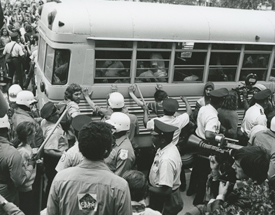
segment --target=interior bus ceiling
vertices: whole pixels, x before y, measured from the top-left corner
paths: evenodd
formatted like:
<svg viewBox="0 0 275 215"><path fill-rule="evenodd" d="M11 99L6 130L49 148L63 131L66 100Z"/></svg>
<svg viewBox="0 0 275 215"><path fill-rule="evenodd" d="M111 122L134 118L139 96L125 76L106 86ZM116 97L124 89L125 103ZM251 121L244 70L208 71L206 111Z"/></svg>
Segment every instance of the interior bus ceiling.
<svg viewBox="0 0 275 215"><path fill-rule="evenodd" d="M72 42L72 38L65 36L74 32L76 41L89 39L118 39L123 40L182 41L195 40L208 42L211 41L222 42L255 43L256 36L260 37L259 43L275 43L275 15L274 11L263 11L232 9L208 7L175 5L118 1L74 0L76 1L68 1L59 4L55 3L46 3L42 12L42 22L39 24L47 23L49 11L56 9L57 13L52 28L53 33L46 29L50 39L55 40L56 33L60 34L64 34L63 43L68 39L68 42ZM64 22L64 26L59 27L59 21Z"/></svg>

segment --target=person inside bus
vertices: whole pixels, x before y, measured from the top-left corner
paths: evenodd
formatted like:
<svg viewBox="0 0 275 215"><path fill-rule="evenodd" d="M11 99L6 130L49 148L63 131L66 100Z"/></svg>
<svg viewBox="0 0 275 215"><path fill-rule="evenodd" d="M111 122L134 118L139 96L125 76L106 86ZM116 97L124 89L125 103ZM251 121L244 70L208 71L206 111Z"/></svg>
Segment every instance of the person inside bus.
<svg viewBox="0 0 275 215"><path fill-rule="evenodd" d="M139 78L144 77L145 79L148 78L152 79L156 82L166 82L167 76L167 72L165 68L165 63L161 54L157 53L152 53L150 57L150 68L149 70L142 73L138 76Z"/></svg>
<svg viewBox="0 0 275 215"><path fill-rule="evenodd" d="M70 53L66 50L56 50L55 65L53 74L54 78L53 79L53 84L64 84L67 82L69 67Z"/></svg>
<svg viewBox="0 0 275 215"><path fill-rule="evenodd" d="M247 146L237 150L233 154L234 162L232 166L235 172L237 180L233 187L233 191L229 193L230 182L219 181L219 163L216 161L215 156L210 156L210 161L211 173L213 177L212 184L219 186L218 191L218 195L209 201L207 205L199 205L188 212L184 215L223 214L275 214L274 197L274 193L266 180L271 156L267 150L259 146Z"/></svg>

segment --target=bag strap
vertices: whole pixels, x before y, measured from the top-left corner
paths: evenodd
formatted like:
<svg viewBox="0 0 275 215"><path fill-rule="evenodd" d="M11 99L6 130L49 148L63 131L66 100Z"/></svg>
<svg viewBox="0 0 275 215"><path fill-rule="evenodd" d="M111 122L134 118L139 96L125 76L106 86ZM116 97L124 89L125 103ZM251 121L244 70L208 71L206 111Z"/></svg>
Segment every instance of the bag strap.
<svg viewBox="0 0 275 215"><path fill-rule="evenodd" d="M11 52L10 50L10 54L12 57L12 52L15 45L16 45L16 41L12 47Z"/></svg>

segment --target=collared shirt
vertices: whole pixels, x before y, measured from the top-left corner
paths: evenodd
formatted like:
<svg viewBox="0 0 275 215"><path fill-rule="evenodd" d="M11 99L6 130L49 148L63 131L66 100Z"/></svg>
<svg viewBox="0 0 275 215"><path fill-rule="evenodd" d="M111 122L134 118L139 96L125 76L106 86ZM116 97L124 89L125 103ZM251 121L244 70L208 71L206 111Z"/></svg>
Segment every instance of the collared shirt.
<svg viewBox="0 0 275 215"><path fill-rule="evenodd" d="M48 141L45 146L44 149L51 150L58 150L62 152L68 149L68 143L66 139L65 134L60 124L59 124L54 131L48 140ZM55 125L55 123L50 122L45 119L43 119L41 123L41 130L42 128L44 138L46 138L50 133L54 127Z"/></svg>
<svg viewBox="0 0 275 215"><path fill-rule="evenodd" d="M41 128L39 125L31 115L26 111L20 108L16 108L15 110L14 108L14 113L11 119L13 126L14 131L15 131L17 126L22 122L26 121L33 122L35 125L36 130L35 137L35 146L30 146L33 148L39 147L43 142L44 138L43 137L43 133ZM14 132L15 134L16 136L16 132Z"/></svg>
<svg viewBox="0 0 275 215"><path fill-rule="evenodd" d="M131 201L132 208L133 214L131 215L161 215L161 213L157 211L153 210L150 208L146 208L146 205L144 200L142 200L138 202L134 201Z"/></svg>
<svg viewBox="0 0 275 215"><path fill-rule="evenodd" d="M84 158L83 162L76 167L72 167L58 172L52 183L51 189L48 197L47 210L48 215L73 215L94 214L127 215L132 214L131 203L131 198L127 182L122 178L112 173L103 161L91 161L85 158Z"/></svg>
<svg viewBox="0 0 275 215"><path fill-rule="evenodd" d="M177 144L179 140L179 136L181 132L181 129L185 127L189 122L189 116L187 113L183 113L183 114L176 116L169 116L165 115L161 117L152 119L147 122L146 128L152 130L154 129L154 120L156 119L169 125L175 126L179 128L174 132L173 141L172 139L172 144L176 145Z"/></svg>
<svg viewBox="0 0 275 215"><path fill-rule="evenodd" d="M131 143L127 135L124 135L118 139L116 139L116 142L110 154L105 160L105 162L109 167L111 171L120 176L126 171L131 169L133 166L135 162L135 154Z"/></svg>
<svg viewBox="0 0 275 215"><path fill-rule="evenodd" d="M215 133L219 133L220 127L220 123L218 119L218 113L216 109L210 104L207 105L202 107L201 107L198 114L197 121L197 127L196 131L195 131L198 136L204 139L206 139L205 137L205 133L206 131L210 131Z"/></svg>
<svg viewBox="0 0 275 215"><path fill-rule="evenodd" d="M170 143L165 147L162 149L158 149L158 150L155 156L154 161L150 170L149 179L150 182L152 186L157 187L163 186L167 186L172 188L172 190L176 190L180 185L181 184L180 179L181 165L182 167L181 157L177 148L175 145Z"/></svg>
<svg viewBox="0 0 275 215"><path fill-rule="evenodd" d="M74 146L70 148L67 152L64 152L59 161L55 169L58 172L62 170L67 168L76 166L81 163L84 158L81 152L79 151L78 142L75 142Z"/></svg>
<svg viewBox="0 0 275 215"><path fill-rule="evenodd" d="M7 43L4 49L3 54L5 55L6 53L10 53L10 52L12 48L13 47L12 54L11 52L12 56L12 57L16 57L23 56L24 54L24 53L21 46L14 41L10 41L12 42ZM14 47L12 46L14 45Z"/></svg>
<svg viewBox="0 0 275 215"><path fill-rule="evenodd" d="M246 111L245 116L242 123L241 130L242 132L246 133L249 138L250 136L251 130L254 126L259 125L267 126L267 119L262 106L257 103L251 107Z"/></svg>
<svg viewBox="0 0 275 215"><path fill-rule="evenodd" d="M15 202L16 198L16 189L23 187L27 177L25 172L24 169L23 159L19 152L12 146L11 146L9 141L5 138L0 136L0 194L9 201L11 202Z"/></svg>

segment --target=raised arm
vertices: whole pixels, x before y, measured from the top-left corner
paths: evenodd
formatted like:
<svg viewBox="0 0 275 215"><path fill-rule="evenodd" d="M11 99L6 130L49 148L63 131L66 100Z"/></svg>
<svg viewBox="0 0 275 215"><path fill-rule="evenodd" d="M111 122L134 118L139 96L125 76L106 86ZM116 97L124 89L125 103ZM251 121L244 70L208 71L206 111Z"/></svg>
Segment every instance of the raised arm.
<svg viewBox="0 0 275 215"><path fill-rule="evenodd" d="M83 90L82 88L82 92L85 99L89 105L90 105L94 112L96 111L96 107L95 103L91 100L90 96L92 95L93 91L91 91L90 95L88 92L88 88L84 88Z"/></svg>
<svg viewBox="0 0 275 215"><path fill-rule="evenodd" d="M181 97L182 101L185 103L186 107L186 111L189 116L192 114L192 109L186 97L182 96Z"/></svg>
<svg viewBox="0 0 275 215"><path fill-rule="evenodd" d="M133 100L137 103L137 105L142 107L144 105L142 101L138 99L134 93L135 92L135 88L132 84L128 89L129 90L129 94Z"/></svg>

